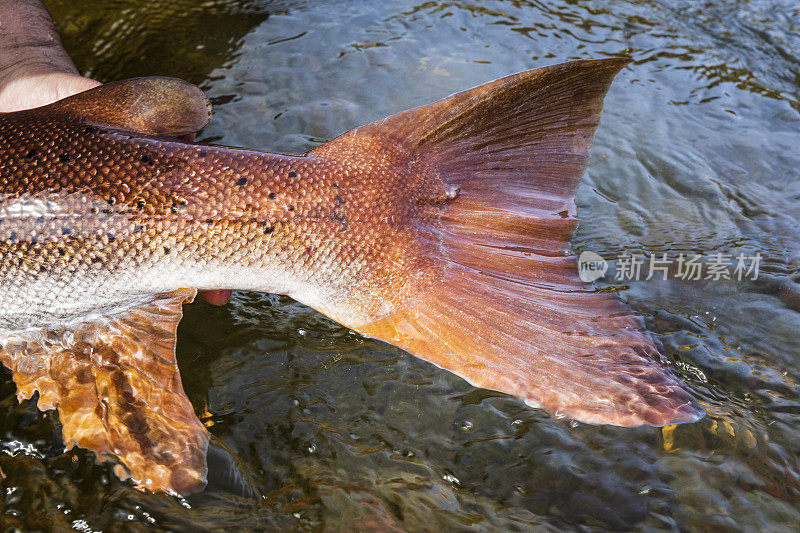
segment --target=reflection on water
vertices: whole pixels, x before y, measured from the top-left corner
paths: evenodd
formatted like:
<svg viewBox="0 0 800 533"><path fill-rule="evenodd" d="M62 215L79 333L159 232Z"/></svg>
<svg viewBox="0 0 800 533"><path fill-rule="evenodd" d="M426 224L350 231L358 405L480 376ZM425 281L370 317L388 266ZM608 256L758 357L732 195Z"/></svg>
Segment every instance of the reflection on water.
<svg viewBox="0 0 800 533"><path fill-rule="evenodd" d="M793 529L798 520L800 429L799 291L800 103L800 8L791 0L639 1L376 2L142 1L84 2L55 0L49 3L80 68L103 80L142 74L173 74L201 84L216 103L215 119L202 135L208 141L298 153L355 126L509 73L567 59L630 55L636 62L621 74L610 93L587 177L577 196L582 223L573 241L576 251L591 250L609 258L625 253L761 254L764 260L758 281L641 281L615 287L661 339L670 363L708 408L709 416L698 423L665 429L596 427L559 420L505 396L471 387L458 378L395 349L362 338L285 298L243 293L222 309L196 302L180 328L179 357L187 393L221 449L217 476L206 493L186 500L136 492L81 450L62 453L56 421L27 402L17 406L7 373L0 395L6 521L31 530L54 523L86 530L117 527L120 522L165 528L210 527L351 530L573 529ZM260 497L250 500L232 489L231 464Z"/></svg>
<svg viewBox="0 0 800 533"><path fill-rule="evenodd" d="M285 8L274 2L211 0L200 2L192 0L152 0L139 2L114 0L54 0L46 3L57 24L64 43L82 73L103 81L150 75L165 75L179 77L196 84L202 83L214 67L235 61L239 55L243 37L272 14L286 13Z"/></svg>

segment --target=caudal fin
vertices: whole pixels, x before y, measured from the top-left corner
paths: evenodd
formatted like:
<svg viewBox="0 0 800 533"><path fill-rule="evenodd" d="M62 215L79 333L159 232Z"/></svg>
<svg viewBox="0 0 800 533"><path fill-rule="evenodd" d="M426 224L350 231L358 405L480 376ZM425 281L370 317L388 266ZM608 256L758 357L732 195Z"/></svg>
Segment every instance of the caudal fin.
<svg viewBox="0 0 800 533"><path fill-rule="evenodd" d="M577 223L573 196L584 171L606 93L614 76L629 62L625 59L573 62L516 74L356 129L311 152L314 157L343 157L350 152L381 147L391 154L392 172L383 170L380 178L397 188L382 218L392 222L374 222L386 260L380 274L365 275L353 290L348 303L324 306L323 312L365 334L388 342L461 376L474 385L505 392L582 421L623 425L662 425L696 420L702 415L684 388L661 364L659 350L641 322L612 294L599 292L579 279L569 240ZM397 202L405 204L405 210L392 207Z"/></svg>

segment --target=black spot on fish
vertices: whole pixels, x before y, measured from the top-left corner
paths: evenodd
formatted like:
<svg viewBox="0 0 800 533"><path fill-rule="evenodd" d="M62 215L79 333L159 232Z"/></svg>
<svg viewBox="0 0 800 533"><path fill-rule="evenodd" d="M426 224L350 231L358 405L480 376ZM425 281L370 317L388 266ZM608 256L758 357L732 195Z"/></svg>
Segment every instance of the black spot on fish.
<svg viewBox="0 0 800 533"><path fill-rule="evenodd" d="M84 129L85 133L91 134L96 132L96 128L95 128L91 126L86 126Z"/></svg>
<svg viewBox="0 0 800 533"><path fill-rule="evenodd" d="M26 157L27 159L31 159L37 155L37 150L35 149L31 149L27 152Z"/></svg>
<svg viewBox="0 0 800 533"><path fill-rule="evenodd" d="M39 268L40 272L46 272L47 270L46 266L42 265L41 264Z"/></svg>
<svg viewBox="0 0 800 533"><path fill-rule="evenodd" d="M274 231L274 227L270 226L266 226L263 231L265 234L269 234L273 232Z"/></svg>
<svg viewBox="0 0 800 533"><path fill-rule="evenodd" d="M134 233L142 231L143 228L142 225L135 225L133 229Z"/></svg>
<svg viewBox="0 0 800 533"><path fill-rule="evenodd" d="M140 199L140 200L137 201L137 208L141 210L142 209L145 207L145 201Z"/></svg>
<svg viewBox="0 0 800 533"><path fill-rule="evenodd" d="M268 198L271 199L275 199L276 197L276 193L272 192L268 194Z"/></svg>
<svg viewBox="0 0 800 533"><path fill-rule="evenodd" d="M109 242L114 242L116 238L116 237L114 234L110 233L108 233L107 236Z"/></svg>
<svg viewBox="0 0 800 533"><path fill-rule="evenodd" d="M208 155L207 152L203 151L200 151L198 154L199 157L204 158Z"/></svg>
<svg viewBox="0 0 800 533"><path fill-rule="evenodd" d="M150 154L143 154L141 157L141 161L146 164L151 166L155 164L154 160Z"/></svg>
<svg viewBox="0 0 800 533"><path fill-rule="evenodd" d="M91 263L96 264L102 262L102 258L98 256L96 256L91 259Z"/></svg>
<svg viewBox="0 0 800 533"><path fill-rule="evenodd" d="M61 233L62 231L62 235L66 236L71 234L71 230L70 229L65 227L66 228L62 228Z"/></svg>
<svg viewBox="0 0 800 533"><path fill-rule="evenodd" d="M209 218L205 220L205 223L208 225L212 225L214 222L214 220L210 218Z"/></svg>
<svg viewBox="0 0 800 533"><path fill-rule="evenodd" d="M70 158L69 154L64 153L59 155L59 161L63 163L65 163L69 162Z"/></svg>
<svg viewBox="0 0 800 533"><path fill-rule="evenodd" d="M293 171L291 171L288 173L288 177L291 178L295 178L297 175L297 173Z"/></svg>
<svg viewBox="0 0 800 533"><path fill-rule="evenodd" d="M165 246L163 249L165 254L169 254L171 250L170 248Z"/></svg>
<svg viewBox="0 0 800 533"><path fill-rule="evenodd" d="M96 207L92 207L90 210L91 213L93 214L97 214L99 211L100 210Z"/></svg>
<svg viewBox="0 0 800 533"><path fill-rule="evenodd" d="M17 240L18 236L17 232L12 230L10 234L10 240L13 241Z"/></svg>
<svg viewBox="0 0 800 533"><path fill-rule="evenodd" d="M247 182L247 178L245 177L241 177L241 178L237 180L236 184L240 186L242 186L246 184Z"/></svg>
<svg viewBox="0 0 800 533"><path fill-rule="evenodd" d="M333 183L332 186L337 189L341 189L341 188L338 183Z"/></svg>
<svg viewBox="0 0 800 533"><path fill-rule="evenodd" d="M40 215L37 219L37 223L39 223L40 224L45 222L45 217L44 215Z"/></svg>
<svg viewBox="0 0 800 533"><path fill-rule="evenodd" d="M346 202L341 195L336 195L334 199L334 206L331 215L332 220L334 220L338 222L342 225L342 229L346 231L348 228L348 220L347 215L339 212L339 208L341 208Z"/></svg>
<svg viewBox="0 0 800 533"><path fill-rule="evenodd" d="M108 202L110 205L114 205L116 202L116 198L114 197L112 197L108 199Z"/></svg>
<svg viewBox="0 0 800 533"><path fill-rule="evenodd" d="M293 205L289 205L288 208L289 211L293 211L295 210L295 206Z"/></svg>
<svg viewBox="0 0 800 533"><path fill-rule="evenodd" d="M173 201L170 208L171 213L177 213L178 209L178 205L177 203Z"/></svg>
<svg viewBox="0 0 800 533"><path fill-rule="evenodd" d="M62 257L66 255L66 249L62 247L59 247L57 250L60 256L62 256Z"/></svg>

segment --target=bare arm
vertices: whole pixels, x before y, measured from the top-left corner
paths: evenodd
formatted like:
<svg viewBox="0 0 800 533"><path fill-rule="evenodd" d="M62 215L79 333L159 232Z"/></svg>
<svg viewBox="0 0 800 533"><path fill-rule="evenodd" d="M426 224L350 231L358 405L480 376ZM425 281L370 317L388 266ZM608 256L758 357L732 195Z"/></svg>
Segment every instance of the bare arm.
<svg viewBox="0 0 800 533"><path fill-rule="evenodd" d="M98 85L96 81L80 76L74 64L64 49L48 11L41 0L0 0L0 113L41 106Z"/></svg>

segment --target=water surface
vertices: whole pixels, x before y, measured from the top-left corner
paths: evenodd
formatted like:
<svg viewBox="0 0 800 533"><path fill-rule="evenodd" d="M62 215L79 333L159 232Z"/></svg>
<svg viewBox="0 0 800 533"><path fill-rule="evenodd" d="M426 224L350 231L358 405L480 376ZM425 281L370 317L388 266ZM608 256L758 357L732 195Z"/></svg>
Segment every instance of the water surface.
<svg viewBox="0 0 800 533"><path fill-rule="evenodd" d="M582 222L572 242L576 252L591 250L609 259L624 254L762 255L757 281L603 280L599 285L616 290L663 342L668 363L709 411L705 420L679 427L623 429L561 420L504 395L483 390L392 347L362 338L287 298L239 292L224 308L193 303L179 330L179 361L187 392L219 449L228 450L256 500L237 495L221 475L204 494L185 499L137 492L81 449L63 453L55 416L38 412L32 402L17 404L8 372L0 384L0 460L4 475L3 520L22 529L45 528L54 523L80 530L255 529L459 531L468 530L794 530L800 518L800 367L798 266L800 255L800 8L791 0L635 1L330 1L52 0L48 4L81 71L103 81L141 75L173 75L200 84L215 103L216 116L200 137L209 142L299 153L356 126L513 72L571 59L630 56L635 62L620 74L609 95L587 175L576 197Z"/></svg>

